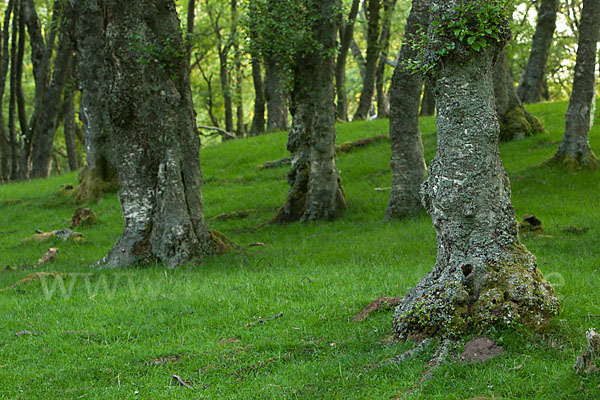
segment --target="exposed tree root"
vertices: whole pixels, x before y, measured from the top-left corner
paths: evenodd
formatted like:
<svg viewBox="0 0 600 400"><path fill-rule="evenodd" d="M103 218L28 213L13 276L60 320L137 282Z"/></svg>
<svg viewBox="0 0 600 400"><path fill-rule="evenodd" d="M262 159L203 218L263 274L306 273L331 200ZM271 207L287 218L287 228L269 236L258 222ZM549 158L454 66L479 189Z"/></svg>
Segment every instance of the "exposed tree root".
<svg viewBox="0 0 600 400"><path fill-rule="evenodd" d="M358 314L353 317L352 322L356 322L364 320L372 312L383 308L388 309L398 306L404 297L390 297L384 296L376 299L370 303Z"/></svg>
<svg viewBox="0 0 600 400"><path fill-rule="evenodd" d="M412 388L402 394L397 400L405 399L421 388L423 384L433 377L435 370L443 363L447 360L449 355L454 348L455 342L449 339L444 339L438 346L433 356L427 364L427 366L423 375L415 384ZM399 361L403 361L421 352L425 346L423 346L420 350ZM424 344L426 345L429 339L426 339L418 345L414 350L417 350L418 347Z"/></svg>
<svg viewBox="0 0 600 400"><path fill-rule="evenodd" d="M231 213L227 213L219 214L210 218L210 220L226 220L236 218L240 218L240 219L248 217L249 215L258 211L259 210L253 209L246 209L242 210L238 210Z"/></svg>

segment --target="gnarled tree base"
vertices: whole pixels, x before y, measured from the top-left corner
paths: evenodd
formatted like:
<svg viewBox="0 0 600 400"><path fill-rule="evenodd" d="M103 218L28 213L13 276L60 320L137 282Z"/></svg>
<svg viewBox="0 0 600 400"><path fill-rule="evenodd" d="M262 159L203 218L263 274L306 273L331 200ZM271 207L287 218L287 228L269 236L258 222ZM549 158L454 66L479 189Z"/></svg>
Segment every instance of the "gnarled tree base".
<svg viewBox="0 0 600 400"><path fill-rule="evenodd" d="M524 107L518 104L512 108L501 118L500 125L500 141L509 141L517 139L522 139L526 137L544 133L545 131L543 122L537 117L527 111Z"/></svg>
<svg viewBox="0 0 600 400"><path fill-rule="evenodd" d="M480 333L493 326L504 327L519 324L536 329L544 327L559 310L559 305L554 289L543 277L536 264L535 257L521 244L516 244L496 261L491 260L453 268L436 268L428 274L414 287L408 292L394 313L394 326L396 334L400 339L412 338L417 339L439 335L445 337L453 337L470 333Z"/></svg>

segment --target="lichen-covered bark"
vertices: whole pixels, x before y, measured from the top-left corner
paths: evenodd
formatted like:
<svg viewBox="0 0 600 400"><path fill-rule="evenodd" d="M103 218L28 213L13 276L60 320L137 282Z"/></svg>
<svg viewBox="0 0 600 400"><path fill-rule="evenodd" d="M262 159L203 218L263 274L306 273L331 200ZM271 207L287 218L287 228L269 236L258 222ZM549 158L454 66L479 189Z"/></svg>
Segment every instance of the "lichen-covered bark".
<svg viewBox="0 0 600 400"><path fill-rule="evenodd" d="M75 40L77 72L81 93L79 116L83 126L86 158L86 163L79 175L79 185L77 189L77 199L86 202L97 198L107 191L118 188L118 184L115 161L110 151L108 129L108 117L105 103L103 97L108 88L108 83L103 66L102 54L104 46L104 8L101 0L87 0L74 3L74 12L76 17L75 28Z"/></svg>
<svg viewBox="0 0 600 400"><path fill-rule="evenodd" d="M108 114L110 141L115 155L121 189L119 193L125 220L124 232L118 242L98 264L109 267L116 267L157 260L171 267L223 251L226 246L223 240L209 231L204 220L201 191L201 177L198 153L199 148L189 80L189 64L180 32L175 3L171 0L151 0L143 2L124 2L116 0L103 0L102 7L105 40L102 53L103 67L109 85L102 86L105 91L103 98ZM149 58L148 47L154 50Z"/></svg>
<svg viewBox="0 0 600 400"><path fill-rule="evenodd" d="M528 63L517 91L519 97L522 102L527 104L540 102L542 98L543 86L546 64L551 46L556 25L556 19L559 6L559 0L541 0L536 27L532 42Z"/></svg>
<svg viewBox="0 0 600 400"><path fill-rule="evenodd" d="M265 77L264 81L265 87L265 96L267 103L267 131L270 132L288 129L288 113L283 92L283 88L281 86L281 72L276 60L273 56L265 58Z"/></svg>
<svg viewBox="0 0 600 400"><path fill-rule="evenodd" d="M327 220L335 218L345 206L345 196L341 186L341 182L335 162L335 93L334 82L336 38L338 25L338 14L341 3L337 0L314 1L314 7L320 10L319 21L314 30L314 34L322 49L317 59L312 95L314 110L314 115L310 154L310 167L309 188L307 202L307 209L303 218L307 220Z"/></svg>
<svg viewBox="0 0 600 400"><path fill-rule="evenodd" d="M507 326L521 324L535 328L545 325L558 310L558 302L552 286L543 279L532 254L520 243L517 233L517 223L510 200L510 183L501 162L498 147L499 127L495 110L492 74L493 60L503 43L497 43L477 53L459 42L455 53L443 59L443 67L436 67L434 93L438 110L437 125L438 150L430 166L429 177L422 189L424 205L431 216L437 235L438 254L435 266L417 285L409 290L394 315L394 329L400 338L430 336L434 335L453 336L482 331L491 326ZM459 0L449 1L433 0L432 14L441 13L451 19ZM463 0L467 4L477 0ZM433 41L445 39L438 36Z"/></svg>
<svg viewBox="0 0 600 400"><path fill-rule="evenodd" d="M382 0L367 0L366 3L367 18L368 22L367 31L367 46L366 59L365 76L363 80L363 86L357 109L352 120L363 120L367 119L370 110L375 89L375 85L377 61L380 49L379 37L380 27L380 12Z"/></svg>
<svg viewBox="0 0 600 400"><path fill-rule="evenodd" d="M543 122L524 108L515 90L507 64L506 54L503 50L498 57L494 67L494 88L496 103L496 109L500 125L500 141L508 141L516 139L521 139L525 137L543 133L545 131Z"/></svg>
<svg viewBox="0 0 600 400"><path fill-rule="evenodd" d="M424 152L420 134L418 117L420 96L423 83L421 77L418 73L412 73L406 69L407 60L416 59L417 53L412 47L410 41L416 34L420 26L425 30L428 24L430 0L413 0L411 10L405 26L405 39L398 58L398 63L394 71L390 88L390 137L392 154L390 164L392 172L392 188L386 214L386 219L399 219L414 215L423 210L419 191L421 185L427 177L427 171L424 158Z"/></svg>
<svg viewBox="0 0 600 400"><path fill-rule="evenodd" d="M582 14L579 26L579 39L573 84L569 105L565 118L565 133L557 152L551 160L551 162L564 165L568 168L578 167L597 168L600 162L589 146L588 135L589 130L593 124L593 110L595 103L595 71L597 47L597 42L600 38L600 0L584 0Z"/></svg>
<svg viewBox="0 0 600 400"><path fill-rule="evenodd" d="M75 80L71 73L70 81L66 85L64 90L63 99L64 120L63 125L64 136L67 153L68 162L70 171L75 171L79 168L79 164L77 152L77 148L75 139L76 123L75 118L76 114L75 105Z"/></svg>
<svg viewBox="0 0 600 400"><path fill-rule="evenodd" d="M338 171L335 164L335 101L334 78L336 36L338 20L337 15L340 5L338 0L308 0L313 14L313 38L320 44L319 49L297 54L293 69L292 107L293 123L288 140L288 149L291 154L292 166L287 178L291 187L285 203L274 220L280 222L315 220L327 220L335 218L345 206L345 198Z"/></svg>
<svg viewBox="0 0 600 400"><path fill-rule="evenodd" d="M290 153L291 167L287 175L288 182L290 186L284 206L280 209L274 221L279 222L292 222L301 220L306 211L310 170L310 143L313 127L314 109L309 82L314 79L314 73L315 61L312 55L298 55L293 69L294 81L293 89L290 94L291 102L292 125L288 137L287 148Z"/></svg>

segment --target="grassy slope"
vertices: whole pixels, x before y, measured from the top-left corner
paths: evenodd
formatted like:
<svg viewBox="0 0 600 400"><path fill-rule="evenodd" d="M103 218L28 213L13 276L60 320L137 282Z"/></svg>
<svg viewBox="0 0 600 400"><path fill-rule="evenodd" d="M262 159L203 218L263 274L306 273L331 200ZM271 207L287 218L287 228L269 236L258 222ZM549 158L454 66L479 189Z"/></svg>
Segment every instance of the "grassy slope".
<svg viewBox="0 0 600 400"><path fill-rule="evenodd" d="M243 246L258 241L268 245L206 260L203 264L166 272L161 266L116 272L91 270L88 265L102 256L118 238L122 224L117 195L111 195L92 205L101 219L100 225L81 229L88 241L84 245L59 242L20 244L37 229L48 230L66 227L75 207L56 194L60 185L77 181L73 174L42 181L0 186L0 264L23 268L0 271L0 287L6 287L37 270L90 274L65 279L67 289L74 282L70 297L60 295L60 288L48 299L39 280L0 293L0 398L91 398L114 399L137 398L224 398L379 399L396 398L412 388L422 375L430 353L405 363L369 368L408 349L410 344L390 344L391 312L380 312L357 324L349 319L378 295L402 295L435 263L435 234L427 214L406 222L386 223L382 221L389 193L372 190L390 185L389 144L381 143L338 158L350 207L336 222L268 226L256 231L249 229L273 215L287 191L286 168L258 171L256 165L284 156L286 136L282 133L222 144L202 150L206 216L252 208L259 210L245 219L209 222ZM583 349L585 329L600 325L600 319L585 316L600 314L600 275L597 244L600 233L600 212L597 207L600 172L567 173L538 165L553 154L562 135L566 103L533 106L531 110L545 121L550 134L501 145L501 152L513 186L513 201L517 215L533 213L545 223L547 237L525 237L524 242L537 256L541 269L558 288L565 309L544 336L513 329L493 334L505 347L505 354L484 365L467 365L451 362L438 369L431 380L412 393L412 399L523 398L600 398L600 375L582 378L571 372L575 357ZM387 132L387 120L339 125L338 143ZM434 120L421 120L427 160L435 153ZM56 263L33 270L29 267L51 246L60 247ZM160 365L150 365L147 360L170 355L180 356L179 360ZM190 389L171 385L171 375L178 374L196 388ZM591 131L592 148L600 155L600 126ZM246 323L283 312L283 317L248 328ZM570 225L590 229L583 234L568 234L563 229ZM14 336L25 329L39 334ZM53 277L44 282L50 287L57 282ZM103 290L104 281L114 292Z"/></svg>

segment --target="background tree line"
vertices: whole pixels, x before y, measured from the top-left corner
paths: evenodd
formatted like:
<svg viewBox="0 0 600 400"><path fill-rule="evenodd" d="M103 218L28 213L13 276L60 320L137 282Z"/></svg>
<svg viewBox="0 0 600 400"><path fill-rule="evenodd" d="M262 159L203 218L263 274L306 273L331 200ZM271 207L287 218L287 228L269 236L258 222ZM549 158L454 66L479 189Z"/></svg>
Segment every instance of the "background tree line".
<svg viewBox="0 0 600 400"><path fill-rule="evenodd" d="M78 169L86 159L89 165L105 165L101 158L94 161L102 140L101 136L84 137L84 129L90 124L82 107L86 99L80 93L82 71L77 71L75 34L78 20L77 7L64 0L5 0L0 2L2 22L0 46L0 97L2 104L0 119L0 178L2 182L47 176L52 173ZM293 8L289 8L286 15L278 15L272 7L277 7L277 2L262 0L181 0L177 5L190 53L192 96L198 123L206 143L289 128L293 88L291 69L286 67L285 55L291 55L301 38L278 43L276 37L303 30ZM398 61L406 21L411 5L408 1L386 0L343 0L336 29L335 87L336 93L336 119L342 121L389 116L389 88L394 67ZM515 1L511 26L514 35L506 51L506 68L521 100L527 102L568 98L571 89L582 5L580 0ZM421 113L433 113L431 91L424 87ZM93 26L87 20L88 30L88 38L92 38ZM104 177L112 175L102 167Z"/></svg>

